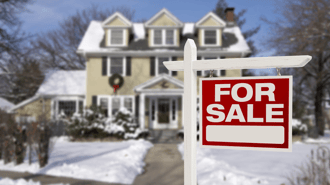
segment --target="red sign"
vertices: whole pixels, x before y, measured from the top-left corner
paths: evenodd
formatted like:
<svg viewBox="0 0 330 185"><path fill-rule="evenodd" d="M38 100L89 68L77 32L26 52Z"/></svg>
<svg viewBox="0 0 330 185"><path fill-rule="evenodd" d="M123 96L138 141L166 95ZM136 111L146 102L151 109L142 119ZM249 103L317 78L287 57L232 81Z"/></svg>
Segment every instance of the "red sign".
<svg viewBox="0 0 330 185"><path fill-rule="evenodd" d="M291 129L292 109L292 76L276 76L272 77L255 77L233 78L200 78L201 113L200 120L201 125L200 130L201 137L200 141L201 147L239 149L282 151L291 151L292 133Z"/></svg>

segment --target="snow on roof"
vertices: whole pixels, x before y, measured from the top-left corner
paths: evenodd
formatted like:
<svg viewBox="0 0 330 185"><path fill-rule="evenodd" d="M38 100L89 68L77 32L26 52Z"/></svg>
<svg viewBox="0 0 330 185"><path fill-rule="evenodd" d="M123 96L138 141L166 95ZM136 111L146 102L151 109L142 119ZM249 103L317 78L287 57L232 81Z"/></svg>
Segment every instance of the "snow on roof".
<svg viewBox="0 0 330 185"><path fill-rule="evenodd" d="M191 34L195 33L194 32L194 29L195 23L185 23L183 29L182 35Z"/></svg>
<svg viewBox="0 0 330 185"><path fill-rule="evenodd" d="M80 44L78 48L78 50L96 50L100 49L100 44L104 37L104 30L102 27L102 22L92 21L91 22Z"/></svg>
<svg viewBox="0 0 330 185"><path fill-rule="evenodd" d="M68 71L58 70L60 71L55 71L46 75L46 77L44 81L39 88L36 94L43 95L85 95L86 74L86 70Z"/></svg>
<svg viewBox="0 0 330 185"><path fill-rule="evenodd" d="M145 39L145 31L144 24L142 23L133 23L133 27L134 39L136 41L141 39Z"/></svg>
<svg viewBox="0 0 330 185"><path fill-rule="evenodd" d="M228 51L250 51L250 49L244 37L241 32L239 27L237 26L233 26L235 27L225 28L224 27L224 32L227 33L231 33L235 34L235 35L238 40L238 42L229 46L228 49Z"/></svg>
<svg viewBox="0 0 330 185"><path fill-rule="evenodd" d="M15 105L12 103L3 98L0 97L0 109L4 110L8 110L14 107Z"/></svg>

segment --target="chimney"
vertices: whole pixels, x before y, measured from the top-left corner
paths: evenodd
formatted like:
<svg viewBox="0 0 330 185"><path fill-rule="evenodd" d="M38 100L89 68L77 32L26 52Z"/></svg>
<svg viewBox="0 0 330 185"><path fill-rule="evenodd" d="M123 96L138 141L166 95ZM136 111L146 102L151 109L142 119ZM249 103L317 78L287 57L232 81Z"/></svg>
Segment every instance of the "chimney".
<svg viewBox="0 0 330 185"><path fill-rule="evenodd" d="M234 22L234 8L230 7L229 7L225 9L225 11L227 22Z"/></svg>

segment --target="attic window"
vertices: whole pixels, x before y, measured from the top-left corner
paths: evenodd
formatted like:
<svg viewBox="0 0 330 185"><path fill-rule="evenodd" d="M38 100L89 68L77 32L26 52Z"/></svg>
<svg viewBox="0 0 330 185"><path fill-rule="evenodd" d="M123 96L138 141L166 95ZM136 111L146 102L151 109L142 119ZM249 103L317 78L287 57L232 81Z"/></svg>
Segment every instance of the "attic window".
<svg viewBox="0 0 330 185"><path fill-rule="evenodd" d="M217 36L216 38L216 30L204 30L204 44L207 45L215 45L217 43L216 40Z"/></svg>
<svg viewBox="0 0 330 185"><path fill-rule="evenodd" d="M162 43L162 30L154 30L154 44L157 45L161 45Z"/></svg>
<svg viewBox="0 0 330 185"><path fill-rule="evenodd" d="M153 30L153 45L156 46L172 46L176 44L175 42L176 38L176 33L174 29L157 29Z"/></svg>
<svg viewBox="0 0 330 185"><path fill-rule="evenodd" d="M110 29L109 32L109 45L119 46L123 46L125 42L124 41L125 39L124 38L125 30L121 29Z"/></svg>

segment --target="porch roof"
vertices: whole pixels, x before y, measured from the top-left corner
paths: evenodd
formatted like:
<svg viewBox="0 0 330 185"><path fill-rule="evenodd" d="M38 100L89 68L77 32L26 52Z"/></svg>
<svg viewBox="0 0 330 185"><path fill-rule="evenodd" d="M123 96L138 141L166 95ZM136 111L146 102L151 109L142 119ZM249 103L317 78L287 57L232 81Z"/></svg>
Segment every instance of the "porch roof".
<svg viewBox="0 0 330 185"><path fill-rule="evenodd" d="M168 92L183 92L184 84L182 81L170 76L171 75L165 74L161 74L145 82L134 87L134 91L137 92L144 92L147 90L151 90L146 88L151 87L162 81L166 81L171 83L177 86L179 88L177 89L155 89L152 91L160 91L165 93Z"/></svg>

